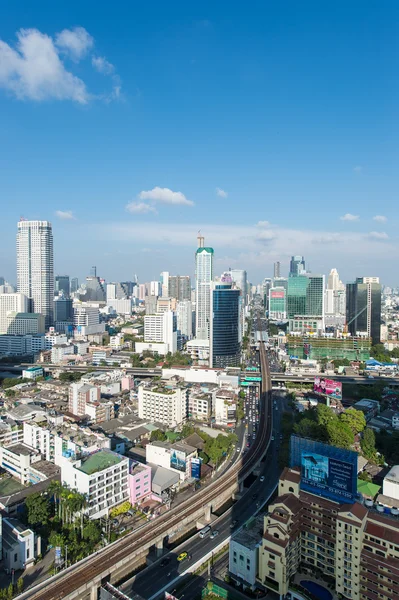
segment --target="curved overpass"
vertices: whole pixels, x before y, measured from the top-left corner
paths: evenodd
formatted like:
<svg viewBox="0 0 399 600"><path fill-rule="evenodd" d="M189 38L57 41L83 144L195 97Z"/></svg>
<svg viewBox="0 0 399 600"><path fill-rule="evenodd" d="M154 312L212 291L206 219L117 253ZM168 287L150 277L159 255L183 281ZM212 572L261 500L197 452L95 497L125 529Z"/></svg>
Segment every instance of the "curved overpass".
<svg viewBox="0 0 399 600"><path fill-rule="evenodd" d="M269 366L267 360L264 344L260 344L260 355L262 375L261 411L259 433L254 443L247 453L238 461L223 475L203 490L197 492L193 498L189 499L167 513L98 552L63 571L19 597L34 600L59 600L69 598L80 598L84 593L88 594L91 581L94 589L99 586L102 578L107 577L117 565L126 561L142 548L149 545L162 536L166 536L175 529L179 528L184 519L189 519L198 510L202 509L220 497L223 492L236 489L240 480L246 478L254 469L261 459L267 449L271 437L272 419L271 384Z"/></svg>

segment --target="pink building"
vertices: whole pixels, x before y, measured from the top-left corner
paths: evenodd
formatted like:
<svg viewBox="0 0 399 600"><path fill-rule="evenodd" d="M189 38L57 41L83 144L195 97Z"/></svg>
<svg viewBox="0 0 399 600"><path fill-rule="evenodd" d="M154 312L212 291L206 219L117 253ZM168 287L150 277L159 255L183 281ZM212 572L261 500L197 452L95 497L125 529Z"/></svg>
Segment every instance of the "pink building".
<svg viewBox="0 0 399 600"><path fill-rule="evenodd" d="M129 470L129 481L130 501L132 505L139 503L146 497L151 494L151 467L147 465L131 460Z"/></svg>
<svg viewBox="0 0 399 600"><path fill-rule="evenodd" d="M133 376L125 375L121 380L121 389L124 390L129 390L129 391L134 388L134 378Z"/></svg>

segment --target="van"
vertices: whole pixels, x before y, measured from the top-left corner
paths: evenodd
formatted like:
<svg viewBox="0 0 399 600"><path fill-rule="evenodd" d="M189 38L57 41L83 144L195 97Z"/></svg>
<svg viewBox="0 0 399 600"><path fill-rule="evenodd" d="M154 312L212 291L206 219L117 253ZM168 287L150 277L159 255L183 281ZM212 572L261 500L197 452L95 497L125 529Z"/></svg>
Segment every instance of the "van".
<svg viewBox="0 0 399 600"><path fill-rule="evenodd" d="M202 538L206 537L210 532L211 531L211 527L209 525L205 527L199 532L199 537Z"/></svg>

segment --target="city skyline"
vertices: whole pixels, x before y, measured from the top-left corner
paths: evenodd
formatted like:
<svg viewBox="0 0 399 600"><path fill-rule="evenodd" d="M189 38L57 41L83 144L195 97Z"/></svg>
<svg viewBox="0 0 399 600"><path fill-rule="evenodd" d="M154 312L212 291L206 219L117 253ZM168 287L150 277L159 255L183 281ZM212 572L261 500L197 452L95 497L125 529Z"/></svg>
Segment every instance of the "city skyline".
<svg viewBox="0 0 399 600"><path fill-rule="evenodd" d="M130 272L152 279L164 269L192 274L192 242L199 228L217 251L214 267L221 272L230 266L246 269L252 282L271 274L276 259L286 265L291 255L305 254L312 272L328 272L333 262L346 282L363 272L378 272L384 282L394 285L392 273L399 246L395 213L397 180L395 156L397 135L395 61L397 7L362 6L334 7L327 18L319 4L312 2L304 7L262 6L254 18L251 11L225 11L225 5L203 7L201 16L178 2L168 14L160 7L156 20L149 7L128 6L126 20L96 4L72 2L52 13L23 0L17 13L11 6L3 11L0 50L4 66L0 73L0 125L7 141L0 150L3 172L0 193L8 207L19 207L4 214L4 233L0 245L5 277L12 279L16 264L8 249L13 245L13 226L18 217L52 221L55 236L56 272L85 277L82 255L108 279L130 279ZM52 56L52 68L45 72L36 58Z"/></svg>

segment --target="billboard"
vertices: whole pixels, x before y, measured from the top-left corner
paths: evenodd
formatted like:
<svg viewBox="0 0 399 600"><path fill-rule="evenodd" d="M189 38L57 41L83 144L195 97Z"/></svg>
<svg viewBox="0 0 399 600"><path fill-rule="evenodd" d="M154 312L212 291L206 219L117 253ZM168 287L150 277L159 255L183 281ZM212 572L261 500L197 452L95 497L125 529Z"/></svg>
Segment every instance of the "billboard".
<svg viewBox="0 0 399 600"><path fill-rule="evenodd" d="M342 399L342 383L340 382L318 376L314 380L314 392L321 394L340 400Z"/></svg>
<svg viewBox="0 0 399 600"><path fill-rule="evenodd" d="M270 291L270 297L274 299L279 299L277 298L284 299L285 297L285 291Z"/></svg>
<svg viewBox="0 0 399 600"><path fill-rule="evenodd" d="M191 461L191 477L196 479L199 480L201 476L201 459L199 458L192 458Z"/></svg>
<svg viewBox="0 0 399 600"><path fill-rule="evenodd" d="M182 472L186 472L186 456L185 452L180 450L174 449L172 447L171 451L170 460L170 468L172 468Z"/></svg>
<svg viewBox="0 0 399 600"><path fill-rule="evenodd" d="M290 442L290 466L301 467L301 479L300 488L305 491L328 498L334 501L352 503L356 501L357 489L357 462L358 456L356 452L339 448L293 435Z"/></svg>

